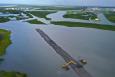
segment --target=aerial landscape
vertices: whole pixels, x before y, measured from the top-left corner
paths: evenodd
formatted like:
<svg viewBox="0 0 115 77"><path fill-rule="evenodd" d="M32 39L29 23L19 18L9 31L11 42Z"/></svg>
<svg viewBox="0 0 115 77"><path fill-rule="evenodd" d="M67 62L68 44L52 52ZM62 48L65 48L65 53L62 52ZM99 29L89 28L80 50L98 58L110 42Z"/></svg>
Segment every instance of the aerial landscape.
<svg viewBox="0 0 115 77"><path fill-rule="evenodd" d="M99 1L101 0L93 0L95 1L87 0L83 1L83 0L74 1L64 0L45 0L47 1L33 0L26 1L20 0L22 1L12 0L11 2L7 0L2 1L4 2L0 2L0 77L115 77L115 63L114 59L115 53L115 9L114 0L110 0L110 2L102 2L105 0ZM75 2L79 2L77 3L75 5ZM64 2L67 1L67 4Z"/></svg>

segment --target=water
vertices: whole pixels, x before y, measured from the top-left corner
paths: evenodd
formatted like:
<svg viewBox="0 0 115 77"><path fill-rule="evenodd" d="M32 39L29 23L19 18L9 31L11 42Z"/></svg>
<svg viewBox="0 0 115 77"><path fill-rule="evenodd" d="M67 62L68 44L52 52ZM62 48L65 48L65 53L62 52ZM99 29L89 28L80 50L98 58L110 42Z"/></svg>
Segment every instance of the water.
<svg viewBox="0 0 115 77"><path fill-rule="evenodd" d="M35 29L38 28L42 29L45 33L49 35L53 40L77 60L79 57L83 57L87 59L88 60L88 64L85 67L86 70L94 77L115 77L115 66L114 68L115 63L114 59L115 53L115 31L102 30L90 28L70 27L61 26L49 24L41 25L35 25L24 22L18 21L11 21L9 22L0 24L0 28L5 29L11 30L12 32L11 38L12 42L12 44L8 47L6 52L7 52L4 57L4 60L0 66L0 70L19 71L24 72L28 74L28 77L78 77L73 70L65 71L62 68L61 70L61 66L65 63L63 59L46 43L36 31Z"/></svg>
<svg viewBox="0 0 115 77"><path fill-rule="evenodd" d="M71 18L65 18L62 16L66 14L66 11L58 11L58 12L51 14L47 15L47 17L52 19L52 21L65 21L72 22L76 22L89 23L93 23L100 24L111 25L115 25L115 23L113 23L109 21L108 22L108 18L107 20L106 17L102 14L104 13L97 13L97 15L100 20L101 21L88 20L75 19Z"/></svg>
<svg viewBox="0 0 115 77"><path fill-rule="evenodd" d="M115 52L115 32L111 31L106 31L106 30L104 31L95 29L81 28L65 28L65 31L63 28L58 30L56 29L52 29L52 27L49 31L46 27L44 31L54 40L70 54L77 60L79 57L83 57L87 59L88 60L88 64L85 67L87 71L93 75L93 77L113 77L115 76L114 72L115 74L115 66L114 68L115 63L114 58L115 54L114 50Z"/></svg>
<svg viewBox="0 0 115 77"><path fill-rule="evenodd" d="M37 76L46 77L76 77L76 74L71 70L67 72L66 72L62 69L61 68L62 64L64 64L65 63L63 59L56 53L55 52L41 37L35 30L35 29L31 27L34 26L27 23L25 23L13 21L4 24L0 24L0 27L3 29L7 29L12 31L11 40L12 40L12 44L8 47L7 52L5 55L5 59L1 65L0 66L0 70L12 70L10 71L14 70L24 72L28 74L28 77L39 77ZM41 25L44 26L46 25Z"/></svg>
<svg viewBox="0 0 115 77"><path fill-rule="evenodd" d="M20 14L0 14L0 17L4 17L13 16L18 16Z"/></svg>

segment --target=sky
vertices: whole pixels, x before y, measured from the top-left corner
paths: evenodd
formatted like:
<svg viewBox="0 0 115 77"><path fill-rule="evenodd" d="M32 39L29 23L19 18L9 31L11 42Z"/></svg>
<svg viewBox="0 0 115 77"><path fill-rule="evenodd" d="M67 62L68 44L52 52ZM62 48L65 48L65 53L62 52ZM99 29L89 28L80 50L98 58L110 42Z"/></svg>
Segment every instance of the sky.
<svg viewBox="0 0 115 77"><path fill-rule="evenodd" d="M82 6L83 5L98 6L115 6L115 0L0 0L0 3L11 4L25 4L38 5L77 5L75 6L80 5Z"/></svg>

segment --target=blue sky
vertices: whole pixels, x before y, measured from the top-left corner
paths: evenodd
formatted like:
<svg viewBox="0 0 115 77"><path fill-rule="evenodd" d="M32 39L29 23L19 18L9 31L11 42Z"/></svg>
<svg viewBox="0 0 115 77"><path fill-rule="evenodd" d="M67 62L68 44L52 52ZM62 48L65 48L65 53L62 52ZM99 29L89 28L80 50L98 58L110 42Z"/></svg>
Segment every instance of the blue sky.
<svg viewBox="0 0 115 77"><path fill-rule="evenodd" d="M12 4L26 4L39 5L93 5L106 6L115 6L115 0L0 0L0 4L1 3L9 4L7 3Z"/></svg>

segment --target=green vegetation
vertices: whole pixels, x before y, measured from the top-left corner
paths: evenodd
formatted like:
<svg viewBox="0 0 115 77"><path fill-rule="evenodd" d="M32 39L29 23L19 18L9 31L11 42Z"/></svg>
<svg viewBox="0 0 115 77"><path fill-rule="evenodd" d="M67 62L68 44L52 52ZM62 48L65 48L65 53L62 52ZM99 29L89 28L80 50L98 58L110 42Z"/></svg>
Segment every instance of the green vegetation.
<svg viewBox="0 0 115 77"><path fill-rule="evenodd" d="M80 27L93 28L101 29L106 30L110 30L115 31L115 26L109 25L105 25L97 24L87 23L73 22L60 21L58 22L50 22L53 24L58 25L62 25L70 27Z"/></svg>
<svg viewBox="0 0 115 77"><path fill-rule="evenodd" d="M95 20L97 17L97 15L91 12L80 12L76 13L78 12L74 12L70 13L70 12L66 14L62 17L69 18L80 19L87 20L92 19L90 20Z"/></svg>
<svg viewBox="0 0 115 77"><path fill-rule="evenodd" d="M25 13L29 18L33 18L33 17L30 13L26 12L22 12Z"/></svg>
<svg viewBox="0 0 115 77"><path fill-rule="evenodd" d="M0 77L26 77L28 76L24 73L16 72L12 71L12 72L0 71Z"/></svg>
<svg viewBox="0 0 115 77"><path fill-rule="evenodd" d="M51 18L44 18L47 20L51 20Z"/></svg>
<svg viewBox="0 0 115 77"><path fill-rule="evenodd" d="M17 16L15 16L16 18L16 20L19 20L28 19L26 18L21 15Z"/></svg>
<svg viewBox="0 0 115 77"><path fill-rule="evenodd" d="M36 19L27 21L28 23L35 24L45 24L43 22L39 21Z"/></svg>
<svg viewBox="0 0 115 77"><path fill-rule="evenodd" d="M13 18L14 17L18 20L27 19L28 18L32 18L34 17L30 14L26 12L18 10L0 10L0 12L4 13L5 14L20 14L17 16L12 16L14 15L5 17L0 17L0 22L6 22L10 20L8 17ZM29 17L25 17L20 13L23 13L27 15Z"/></svg>
<svg viewBox="0 0 115 77"><path fill-rule="evenodd" d="M30 14L26 12L22 12L25 14L26 14L27 17L24 17L22 14L21 16L21 12L18 16L15 16L17 20L28 19L28 18L32 18L34 17Z"/></svg>
<svg viewBox="0 0 115 77"><path fill-rule="evenodd" d="M7 17L0 17L0 23L2 23L10 21L11 20Z"/></svg>
<svg viewBox="0 0 115 77"><path fill-rule="evenodd" d="M19 17L21 16L16 16L16 20L21 20L23 19Z"/></svg>
<svg viewBox="0 0 115 77"><path fill-rule="evenodd" d="M111 11L105 13L104 14L108 20L115 23L115 12Z"/></svg>
<svg viewBox="0 0 115 77"><path fill-rule="evenodd" d="M48 19L48 20L50 19L45 16L51 13L55 13L57 11L27 11L34 15L38 17Z"/></svg>
<svg viewBox="0 0 115 77"><path fill-rule="evenodd" d="M33 18L33 16L31 14L27 13L26 14L29 18Z"/></svg>
<svg viewBox="0 0 115 77"><path fill-rule="evenodd" d="M40 9L41 10L60 10L58 11L63 10L61 11L66 10L75 10L84 9L88 7L84 7L72 6L65 6L67 7L63 6L33 6L33 8L41 8ZM38 10L39 10L39 9L38 9Z"/></svg>
<svg viewBox="0 0 115 77"><path fill-rule="evenodd" d="M0 29L0 59L0 63L5 59L1 57L2 56L5 54L5 51L7 47L11 44L10 36L11 32L3 29ZM0 77L26 77L28 76L24 73L17 72L13 71L12 72L0 71Z"/></svg>
<svg viewBox="0 0 115 77"><path fill-rule="evenodd" d="M18 14L22 11L16 10L0 10L0 12L1 12L5 14L9 13L12 14Z"/></svg>
<svg viewBox="0 0 115 77"><path fill-rule="evenodd" d="M4 55L5 53L6 48L11 44L10 36L11 32L6 30L0 29L0 56Z"/></svg>

